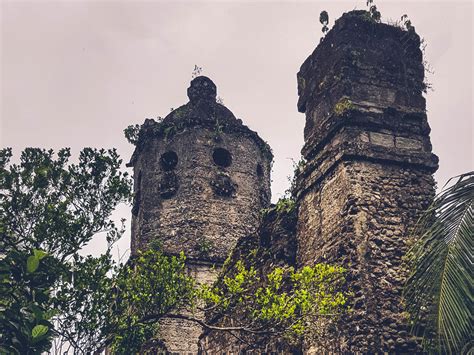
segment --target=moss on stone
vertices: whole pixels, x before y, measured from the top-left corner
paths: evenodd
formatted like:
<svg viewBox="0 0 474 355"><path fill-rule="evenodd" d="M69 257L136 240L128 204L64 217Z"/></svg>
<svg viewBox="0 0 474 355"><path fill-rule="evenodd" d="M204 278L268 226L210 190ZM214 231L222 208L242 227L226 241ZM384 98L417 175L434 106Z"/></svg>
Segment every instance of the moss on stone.
<svg viewBox="0 0 474 355"><path fill-rule="evenodd" d="M345 112L349 110L354 109L355 107L351 100L347 99L349 98L344 97L339 100L334 107L334 113L338 114L336 115L341 115Z"/></svg>

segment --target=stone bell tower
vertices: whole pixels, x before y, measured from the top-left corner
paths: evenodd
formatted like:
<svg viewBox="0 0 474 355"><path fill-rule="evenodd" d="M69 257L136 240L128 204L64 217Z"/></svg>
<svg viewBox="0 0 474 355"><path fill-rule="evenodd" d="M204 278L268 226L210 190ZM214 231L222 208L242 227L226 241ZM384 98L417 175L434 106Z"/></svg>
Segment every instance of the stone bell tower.
<svg viewBox="0 0 474 355"><path fill-rule="evenodd" d="M183 251L187 258L189 272L200 282L212 283L220 267L239 238L250 234L258 228L260 209L267 207L270 201L270 175L272 156L269 146L254 132L233 115L231 111L216 101L216 86L209 78L201 76L192 80L187 92L190 102L173 111L160 122L146 120L140 130L138 143L129 165L134 167L134 182L135 198L132 214L132 254L141 249L146 249L149 243L157 242L166 254L175 255ZM182 321L168 320L161 325L168 352L197 352L197 341L202 329L194 323Z"/></svg>
<svg viewBox="0 0 474 355"><path fill-rule="evenodd" d="M402 259L408 248L407 244L413 227L422 211L430 204L434 194L434 181L432 175L437 169L438 158L432 153L423 90L424 70L419 36L412 30L407 30L373 21L367 11L350 11L337 20L333 28L303 64L298 75L299 111L306 114L305 143L302 153L308 162L298 180L297 200L299 207L297 232L298 246L298 264L303 265L324 262L340 264L348 268L348 284L354 295L351 299L352 310L332 332L328 328L329 351L347 353L413 353L419 350L417 341L409 336L408 322L401 295L406 276L402 266ZM304 350L309 353L319 353L321 348L309 340Z"/></svg>

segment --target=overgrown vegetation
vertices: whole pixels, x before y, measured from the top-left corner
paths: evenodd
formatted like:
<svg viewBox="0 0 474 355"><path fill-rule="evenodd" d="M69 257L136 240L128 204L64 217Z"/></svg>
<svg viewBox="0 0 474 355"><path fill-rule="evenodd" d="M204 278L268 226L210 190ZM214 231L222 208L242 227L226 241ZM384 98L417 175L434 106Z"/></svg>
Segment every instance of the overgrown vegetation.
<svg viewBox="0 0 474 355"><path fill-rule="evenodd" d="M285 191L284 196L279 199L276 204L264 209L260 211L262 216L264 216L271 212L272 210L276 210L277 213L283 213L290 214L295 210L296 206L295 193L296 193L297 183L298 176L303 172L306 165L306 160L302 156L298 162L292 160L293 164L293 175L287 177L289 183L289 187Z"/></svg>
<svg viewBox="0 0 474 355"><path fill-rule="evenodd" d="M126 173L120 171L121 162L115 150L99 150L87 148L81 151L78 164L69 164L70 149L61 149L55 158L53 151L29 148L22 153L19 164L9 164L12 154L11 149L0 149L0 348L2 353L28 354L44 352L51 348L53 339L59 337L70 342L71 346L87 337L88 330L98 320L93 313L78 317L82 308L73 308L74 315L68 314L70 304L89 300L88 292L96 280L90 274L89 288L82 288L80 275L103 264L107 259L84 259L79 254L79 250L90 241L95 234L102 233L110 248L122 233L124 227L117 227L109 216L119 202L128 201L130 196L130 182ZM71 324L72 317L78 319L82 324ZM68 288L75 288L75 293L68 292ZM74 295L70 300L67 295Z"/></svg>
<svg viewBox="0 0 474 355"><path fill-rule="evenodd" d="M198 66L199 65L195 65L193 70L192 73L192 79L193 79L201 75L203 68Z"/></svg>
<svg viewBox="0 0 474 355"><path fill-rule="evenodd" d="M319 18L320 23L322 24L322 28L321 30L324 36L326 35L326 34L329 30L328 24L329 22L329 16L327 11L323 10L324 11L321 11Z"/></svg>
<svg viewBox="0 0 474 355"><path fill-rule="evenodd" d="M214 243L213 243L205 238L201 238L203 239L198 240L198 242L196 245L196 249L199 254L199 256L204 257L208 257L210 252L212 251L214 247Z"/></svg>
<svg viewBox="0 0 474 355"><path fill-rule="evenodd" d="M341 115L347 111L348 111L355 108L355 107L351 100L346 97L343 97L338 101L334 107L334 113L338 114L336 115Z"/></svg>
<svg viewBox="0 0 474 355"><path fill-rule="evenodd" d="M347 298L337 288L344 280L342 268L322 264L297 270L289 268L274 268L267 275L257 276L255 270L239 262L235 271L226 275L220 285L198 286L186 271L186 257L182 254L174 256L162 254L159 241L150 243L148 251L138 252L125 265L114 262L111 256L112 246L124 232L109 217L118 202L129 202L131 197L131 184L128 175L120 172L121 161L115 151L84 149L80 155L78 164L69 164L69 149L59 151L56 158L53 152L39 149L28 149L23 152L19 164L10 164L11 149L2 149L0 153L0 235L0 352L10 354L29 354L47 352L58 354L71 350L75 353L97 353L108 347L115 353L131 354L160 346L160 331L157 321L165 317L187 319L209 327L201 318L193 317L193 313L211 308L223 312L237 306L249 315L248 321L232 331L270 333L295 338L304 334L306 323L311 317L328 317L343 310ZM82 257L78 251L98 233L102 233L108 242L108 250L99 257ZM284 202L278 208L282 211L294 208L294 202ZM200 243L200 252L209 254L212 244ZM225 327L213 327L214 330L230 331ZM185 315L181 312L184 307L190 312Z"/></svg>
<svg viewBox="0 0 474 355"><path fill-rule="evenodd" d="M366 16L364 16L365 20L381 23L381 14L373 0L367 0L366 3L367 9ZM401 28L407 31L411 31L414 30L412 23L407 14L403 14L399 21L394 22L388 19L388 24L394 26ZM320 13L319 20L322 25L322 29L323 35L326 35L329 30L329 16L327 11L323 9Z"/></svg>
<svg viewBox="0 0 474 355"><path fill-rule="evenodd" d="M185 267L185 257L182 253L178 256L166 256L159 250L153 248L143 252L139 252L127 265L119 270L115 276L113 286L110 291L111 295L112 309L110 313L110 325L106 336L107 342L111 344L112 352L120 354L132 354L139 353L141 349L159 338L159 328L156 321L162 318L168 313L186 304L194 303L194 280L187 275Z"/></svg>
<svg viewBox="0 0 474 355"><path fill-rule="evenodd" d="M291 198L283 198L279 199L275 206L276 211L279 213L290 213L295 209L296 205L295 201Z"/></svg>
<svg viewBox="0 0 474 355"><path fill-rule="evenodd" d="M139 140L139 134L141 126L142 125L136 124L132 125L126 126L128 127L124 129L124 133L125 137L130 144L137 145L137 144Z"/></svg>
<svg viewBox="0 0 474 355"><path fill-rule="evenodd" d="M367 0L366 4L368 8L368 11L372 20L373 20L376 22L380 22L381 20L381 14L378 10L376 5L374 4L374 0Z"/></svg>
<svg viewBox="0 0 474 355"><path fill-rule="evenodd" d="M341 290L345 282L345 268L323 264L318 264L312 267L306 266L299 270L289 267L277 267L263 277L259 276L259 272L252 266L248 266L240 259L223 278L220 284L209 286L203 286L199 291L201 297L207 304L214 314L220 314L228 318L236 317L236 323L242 323L242 327L233 327L233 329L248 333L279 337L284 337L291 342L298 342L304 334L309 332L308 325L320 318L335 319L346 310L347 296Z"/></svg>
<svg viewBox="0 0 474 355"><path fill-rule="evenodd" d="M164 119L159 116L156 120L150 119L146 119L143 125L136 124L130 125L124 129L124 134L128 142L140 148L145 141L151 137L162 137L169 142L176 134L184 131L197 122L187 119L180 119L185 117L190 113L193 108L188 105L183 105L172 112L172 119ZM265 155L272 160L273 156L272 150L268 143L260 139L257 134L241 124L238 120L233 120L221 121L217 115L213 117L215 121L206 128L214 132L213 137L218 142L221 138L222 133L233 132L237 131L246 136L252 138L256 138L255 141Z"/></svg>
<svg viewBox="0 0 474 355"><path fill-rule="evenodd" d="M381 22L381 14L378 10L376 5L374 4L374 0L367 0L366 4L367 8L367 19L371 21L377 22ZM328 11L324 10L320 12L319 21L322 25L321 31L324 37L329 31L329 16ZM402 16L402 21L405 19L408 23L411 27L411 23L408 19L406 15Z"/></svg>
<svg viewBox="0 0 474 355"><path fill-rule="evenodd" d="M403 14L405 15L402 15L400 20L403 25L403 28L407 30L407 31L411 31L415 29L414 28L411 23L411 20L409 19L407 14Z"/></svg>
<svg viewBox="0 0 474 355"><path fill-rule="evenodd" d="M431 83L427 79L428 74L433 74L433 69L426 59L426 42L424 38L421 38L420 43L420 48L423 54L423 65L425 72L425 78L421 89L425 93L433 89ZM397 27L405 31L406 31L406 36L415 31L414 27L411 20L407 14L403 14L398 21L389 19L385 22L391 26ZM367 12L362 16L365 20L377 23L381 23L382 21L381 13L378 9L373 0L366 0ZM330 30L329 25L329 16L327 11L324 10L320 12L319 20L322 25L322 30L323 34L322 40ZM320 83L320 89L326 84L324 81Z"/></svg>

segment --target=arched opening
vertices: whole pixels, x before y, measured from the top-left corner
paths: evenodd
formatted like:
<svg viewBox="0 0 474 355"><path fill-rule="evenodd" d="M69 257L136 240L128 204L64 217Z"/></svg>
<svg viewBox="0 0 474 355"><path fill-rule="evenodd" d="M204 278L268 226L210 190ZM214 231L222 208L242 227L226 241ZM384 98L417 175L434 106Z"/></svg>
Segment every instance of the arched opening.
<svg viewBox="0 0 474 355"><path fill-rule="evenodd" d="M163 170L165 171L169 171L173 170L176 166L178 162L178 158L177 154L173 151L169 151L162 154L160 160L160 164Z"/></svg>
<svg viewBox="0 0 474 355"><path fill-rule="evenodd" d="M256 172L258 177L263 177L264 175L264 171L262 166L259 162L259 164L257 164L257 167Z"/></svg>
<svg viewBox="0 0 474 355"><path fill-rule="evenodd" d="M228 167L230 166L232 162L232 158L231 153L227 150L223 148L215 148L213 154L213 159L215 164L222 167Z"/></svg>

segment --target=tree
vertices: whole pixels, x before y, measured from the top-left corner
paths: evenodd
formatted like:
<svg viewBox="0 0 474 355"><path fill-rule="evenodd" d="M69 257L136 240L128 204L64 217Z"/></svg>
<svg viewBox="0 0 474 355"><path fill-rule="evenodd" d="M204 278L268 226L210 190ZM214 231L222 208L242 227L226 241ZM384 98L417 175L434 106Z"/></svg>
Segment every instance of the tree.
<svg viewBox="0 0 474 355"><path fill-rule="evenodd" d="M38 354L44 352L62 353L72 348L76 354L97 353L108 347L117 354L134 354L148 347L157 348L161 345L158 321L163 318L184 318L214 330L296 337L304 334L306 322L312 317L327 316L342 311L347 297L338 288L344 280L342 268L322 264L297 270L290 268L275 268L266 274L259 275L249 262L238 261L226 271L220 282L213 286L197 285L187 272L185 255L165 255L157 243L151 243L147 251L138 251L125 265L115 263L111 256L111 247L123 233L123 220L120 228L109 218L117 203L131 200L131 184L126 173L120 172L121 162L115 150L84 149L80 154L78 164L69 163L70 153L68 149L61 149L55 158L54 151L28 148L22 153L19 164L10 164L11 149L0 149L0 352L10 354ZM239 328L206 324L202 317L192 315L210 311L232 316L233 309L247 316L245 321ZM98 233L104 234L108 244L108 250L100 257L81 256L78 251ZM281 204L275 207L277 213L287 213L293 205ZM185 315L181 312L185 308L190 312Z"/></svg>
<svg viewBox="0 0 474 355"><path fill-rule="evenodd" d="M251 257L244 261L238 260L235 265L225 268L222 275L214 285L197 285L191 277L187 276L184 254L172 257L166 256L159 250L152 248L136 256L117 276L111 298L114 311L110 314L111 328L107 342L114 353L137 353L149 347L155 349L161 345L158 321L165 318L183 319L193 321L210 330L237 333L244 337L248 335L277 339L284 337L291 342L298 342L308 331L307 324L317 318L329 319L341 314L346 308L347 296L341 290L344 280L344 268L321 264L296 270L291 267L276 267L261 276L254 267L245 265L253 262ZM214 317L223 317L238 325L208 324L201 316L206 312ZM255 256L259 255L264 250L255 252Z"/></svg>
<svg viewBox="0 0 474 355"><path fill-rule="evenodd" d="M129 260L126 266L119 269L114 278L114 283L110 295L111 310L109 314L110 320L110 327L106 341L114 353L123 354L139 353L142 348L151 344L157 346L160 342L158 321L172 311L185 305L195 305L195 282L186 272L185 257L183 253L178 256L167 256L161 252L159 246L152 244L148 250L139 252Z"/></svg>
<svg viewBox="0 0 474 355"><path fill-rule="evenodd" d="M345 284L345 268L321 263L296 269L291 266L274 267L265 273L250 265L262 258L263 250L255 250L255 258L250 256L245 260L239 260L229 269L225 269L222 277L216 284L209 287L203 286L200 291L204 294L200 298L206 300L207 310L213 319L221 319L217 324L238 324L238 326L210 326L204 323L203 326L213 330L221 330L232 331L239 335L240 340L255 347L257 342L267 345L272 342L284 340L290 345L299 345L302 338L309 336L321 340L314 330L314 325L322 320L326 322L338 319L347 309L348 293L342 291Z"/></svg>
<svg viewBox="0 0 474 355"><path fill-rule="evenodd" d="M87 148L81 151L78 164L68 164L70 149L61 149L55 158L53 150L27 148L22 154L18 164L9 164L12 154L11 149L0 149L0 334L0 352L30 354L49 350L54 337L63 335L62 321L67 315L58 300L67 286L77 284L77 270L90 267L91 260L83 260L77 252L98 233L103 233L110 246L121 236L122 230L109 217L116 205L130 198L130 182L126 173L120 172L121 162L115 150L99 150ZM72 341L72 337L68 335L67 340Z"/></svg>
<svg viewBox="0 0 474 355"><path fill-rule="evenodd" d="M415 233L419 238L408 254L408 260L411 270L411 274L407 282L405 293L408 309L413 318L413 332L424 337L427 351L433 350L442 353L465 353L472 336L472 316L473 302L472 287L473 283L472 270L472 261L474 221L473 203L474 199L474 171L459 176L456 182L451 186L443 190L435 199L433 203L419 221Z"/></svg>
<svg viewBox="0 0 474 355"><path fill-rule="evenodd" d="M55 286L55 291L52 301L58 314L54 319L54 325L58 336L53 340L54 353L63 353L65 349L70 348L74 349L74 353L81 354L90 354L104 349L111 322L110 315L112 314L111 309L110 299L113 282L113 275L116 265L112 259L110 249L104 254L98 257L79 257L70 268L71 278L60 279Z"/></svg>

